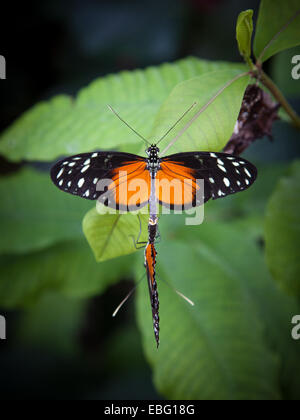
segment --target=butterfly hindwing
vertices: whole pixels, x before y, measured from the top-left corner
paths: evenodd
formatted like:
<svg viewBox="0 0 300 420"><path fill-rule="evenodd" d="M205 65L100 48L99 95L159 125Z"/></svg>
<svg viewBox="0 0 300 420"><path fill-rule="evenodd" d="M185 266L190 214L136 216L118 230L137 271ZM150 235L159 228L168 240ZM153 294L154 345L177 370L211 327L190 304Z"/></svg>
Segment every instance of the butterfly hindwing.
<svg viewBox="0 0 300 420"><path fill-rule="evenodd" d="M161 191L157 192L159 203L172 209L187 209L201 204L207 201L211 198L216 199L244 190L251 186L256 179L257 173L256 167L248 161L240 157L223 153L201 152L186 152L172 155L162 158L157 176L158 180L176 178L182 183L181 188L187 188L187 194L177 194L177 200L174 193L168 201ZM203 180L204 191L200 191L200 184L196 180Z"/></svg>
<svg viewBox="0 0 300 420"><path fill-rule="evenodd" d="M54 165L51 170L51 176L52 180L57 187L63 191L91 200L95 200L100 199L104 204L117 209L128 210L128 198L131 192L126 190L126 199L121 196L120 189L126 179L122 180L122 173L127 173L127 180L135 178L143 178L147 181L148 172L146 169L146 159L142 157L128 153L114 152L95 152L93 153L85 153L71 156L61 160ZM148 197L145 196L142 204L145 205L148 201Z"/></svg>

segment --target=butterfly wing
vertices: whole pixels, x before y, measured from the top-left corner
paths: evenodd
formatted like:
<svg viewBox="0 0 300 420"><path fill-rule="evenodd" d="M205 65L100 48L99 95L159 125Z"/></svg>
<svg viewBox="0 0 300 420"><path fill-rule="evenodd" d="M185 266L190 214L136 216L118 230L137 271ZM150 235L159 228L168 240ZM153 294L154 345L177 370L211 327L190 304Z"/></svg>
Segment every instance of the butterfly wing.
<svg viewBox="0 0 300 420"><path fill-rule="evenodd" d="M140 207L144 206L148 203L150 191L150 177L145 158L132 154L117 152L95 152L75 155L61 160L54 165L51 170L51 179L56 186L63 191L91 200L95 200L99 199L104 205L120 210L131 210L131 202ZM136 200L136 191L133 184L136 179L140 179L144 186L140 188L139 195Z"/></svg>
<svg viewBox="0 0 300 420"><path fill-rule="evenodd" d="M160 204L171 209L187 209L204 203L210 199L217 199L249 188L255 180L257 175L257 170L255 166L245 159L224 153L198 152L188 152L167 156L161 159L160 168L157 174L158 186L156 190L157 198ZM174 186L167 195L160 185L164 183L173 182ZM196 180L203 180L203 185Z"/></svg>

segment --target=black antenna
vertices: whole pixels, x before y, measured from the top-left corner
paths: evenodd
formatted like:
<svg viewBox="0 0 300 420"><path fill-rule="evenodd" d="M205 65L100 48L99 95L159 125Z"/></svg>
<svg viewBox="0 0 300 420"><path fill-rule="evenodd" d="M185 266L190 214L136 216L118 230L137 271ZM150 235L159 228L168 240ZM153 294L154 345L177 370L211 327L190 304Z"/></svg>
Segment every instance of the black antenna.
<svg viewBox="0 0 300 420"><path fill-rule="evenodd" d="M173 129L185 116L197 103L198 102L194 102L184 113L175 123L160 139L156 144L157 145L170 133Z"/></svg>
<svg viewBox="0 0 300 420"><path fill-rule="evenodd" d="M145 138L129 125L126 121L122 119L118 113L117 113L109 104L108 107L121 121L137 135L148 145L150 146L150 144Z"/></svg>

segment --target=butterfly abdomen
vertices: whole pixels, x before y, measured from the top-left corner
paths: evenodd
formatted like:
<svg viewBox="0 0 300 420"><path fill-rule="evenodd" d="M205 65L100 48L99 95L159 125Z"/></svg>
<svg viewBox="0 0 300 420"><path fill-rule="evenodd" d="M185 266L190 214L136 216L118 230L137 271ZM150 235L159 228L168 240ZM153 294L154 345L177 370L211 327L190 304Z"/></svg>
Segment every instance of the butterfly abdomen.
<svg viewBox="0 0 300 420"><path fill-rule="evenodd" d="M148 286L149 290L152 311L153 325L156 342L158 347L159 343L159 300L157 287L156 276L156 257L157 253L153 241L153 243L148 242L148 243L145 249L145 265L147 273Z"/></svg>
<svg viewBox="0 0 300 420"><path fill-rule="evenodd" d="M157 345L157 348L159 345L159 333L160 329L159 322L160 321L159 316L159 300L156 281L155 277L152 286L151 303L152 309L153 323L154 333Z"/></svg>

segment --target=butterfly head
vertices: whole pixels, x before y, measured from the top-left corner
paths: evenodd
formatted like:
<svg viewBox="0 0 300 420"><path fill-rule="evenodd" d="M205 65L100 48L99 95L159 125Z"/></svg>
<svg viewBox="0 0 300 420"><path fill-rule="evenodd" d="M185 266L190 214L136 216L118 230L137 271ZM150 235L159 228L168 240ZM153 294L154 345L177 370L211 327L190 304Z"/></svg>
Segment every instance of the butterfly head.
<svg viewBox="0 0 300 420"><path fill-rule="evenodd" d="M146 153L148 157L147 159L148 165L148 169L152 172L153 172L157 171L159 164L160 160L158 155L159 151L159 148L155 145L152 144L149 148L146 149Z"/></svg>
<svg viewBox="0 0 300 420"><path fill-rule="evenodd" d="M153 144L148 148L146 150L146 154L147 154L149 159L153 158L156 159L158 158L158 154L160 150L155 144Z"/></svg>

